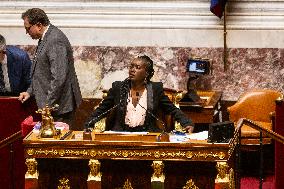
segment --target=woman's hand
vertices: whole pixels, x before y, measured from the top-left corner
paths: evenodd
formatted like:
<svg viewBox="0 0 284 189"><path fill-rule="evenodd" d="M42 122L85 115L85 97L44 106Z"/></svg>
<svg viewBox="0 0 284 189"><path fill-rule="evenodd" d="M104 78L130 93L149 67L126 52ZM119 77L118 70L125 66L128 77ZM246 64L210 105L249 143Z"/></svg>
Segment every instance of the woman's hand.
<svg viewBox="0 0 284 189"><path fill-rule="evenodd" d="M183 130L184 130L188 133L192 133L194 129L195 128L191 125L187 125L189 126L185 126Z"/></svg>

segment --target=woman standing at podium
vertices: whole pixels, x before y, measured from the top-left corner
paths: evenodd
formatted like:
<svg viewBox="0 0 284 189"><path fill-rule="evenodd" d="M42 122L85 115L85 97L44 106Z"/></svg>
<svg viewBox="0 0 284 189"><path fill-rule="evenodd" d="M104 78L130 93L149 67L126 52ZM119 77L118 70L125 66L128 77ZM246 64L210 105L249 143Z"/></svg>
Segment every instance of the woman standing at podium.
<svg viewBox="0 0 284 189"><path fill-rule="evenodd" d="M179 122L184 129L189 132L192 132L194 127L192 122L180 109L176 107L164 93L163 84L160 82L152 82L150 80L154 74L153 61L148 56L142 55L144 56L139 56L132 61L129 66L129 77L123 81L115 81L109 90L107 96L100 104L85 123L85 128L90 128L94 126L94 123L107 116L108 113L111 112L110 120L111 118L110 125L106 125L106 130L121 131L139 132L143 131L158 132L166 130L165 125L157 116L158 110L162 110L164 114L171 114L175 120ZM162 128L159 128L156 124L157 121L163 124Z"/></svg>

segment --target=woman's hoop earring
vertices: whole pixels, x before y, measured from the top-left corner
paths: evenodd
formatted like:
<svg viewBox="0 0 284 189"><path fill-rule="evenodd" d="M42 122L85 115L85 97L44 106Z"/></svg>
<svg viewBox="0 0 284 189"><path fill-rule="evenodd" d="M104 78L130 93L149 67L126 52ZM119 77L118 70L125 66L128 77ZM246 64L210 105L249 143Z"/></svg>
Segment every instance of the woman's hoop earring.
<svg viewBox="0 0 284 189"><path fill-rule="evenodd" d="M148 77L147 75L144 79L144 83L147 84L147 77Z"/></svg>

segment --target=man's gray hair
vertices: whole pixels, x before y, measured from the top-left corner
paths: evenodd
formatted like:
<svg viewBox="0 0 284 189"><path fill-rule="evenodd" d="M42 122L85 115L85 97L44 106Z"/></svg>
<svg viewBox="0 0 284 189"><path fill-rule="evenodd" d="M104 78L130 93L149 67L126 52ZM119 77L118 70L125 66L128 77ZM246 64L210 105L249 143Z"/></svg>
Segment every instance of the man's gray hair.
<svg viewBox="0 0 284 189"><path fill-rule="evenodd" d="M0 34L0 51L6 51L6 41L4 37Z"/></svg>

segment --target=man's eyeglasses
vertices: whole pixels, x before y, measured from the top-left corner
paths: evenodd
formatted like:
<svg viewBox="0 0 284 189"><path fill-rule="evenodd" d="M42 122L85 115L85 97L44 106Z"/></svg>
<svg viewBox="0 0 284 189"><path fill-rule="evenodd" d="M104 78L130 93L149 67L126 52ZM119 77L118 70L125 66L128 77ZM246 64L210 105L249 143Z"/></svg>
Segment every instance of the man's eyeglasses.
<svg viewBox="0 0 284 189"><path fill-rule="evenodd" d="M26 32L28 33L30 31L31 27L35 25L35 24L32 25L28 27L25 27Z"/></svg>

